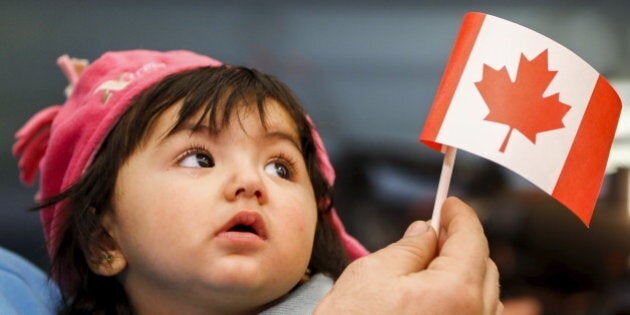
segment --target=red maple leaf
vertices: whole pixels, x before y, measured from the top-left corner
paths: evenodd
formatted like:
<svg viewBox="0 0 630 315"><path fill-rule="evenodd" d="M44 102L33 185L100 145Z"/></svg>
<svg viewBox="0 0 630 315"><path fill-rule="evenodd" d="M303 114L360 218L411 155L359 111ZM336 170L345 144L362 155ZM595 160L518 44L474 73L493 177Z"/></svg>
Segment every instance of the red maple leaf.
<svg viewBox="0 0 630 315"><path fill-rule="evenodd" d="M483 119L508 125L510 128L499 150L503 153L514 128L535 144L537 133L556 129L565 128L562 119L570 108L570 106L559 101L559 93L543 98L543 94L557 73L548 69L548 54L546 49L530 61L521 53L516 79L512 82L505 66L497 71L484 63L482 80L475 84L491 112Z"/></svg>

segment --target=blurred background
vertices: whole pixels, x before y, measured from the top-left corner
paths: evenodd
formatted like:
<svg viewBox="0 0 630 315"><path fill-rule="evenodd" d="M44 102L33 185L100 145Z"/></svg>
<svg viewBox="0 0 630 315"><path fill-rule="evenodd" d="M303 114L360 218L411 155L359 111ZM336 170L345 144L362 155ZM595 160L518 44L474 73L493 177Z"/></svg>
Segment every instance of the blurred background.
<svg viewBox="0 0 630 315"><path fill-rule="evenodd" d="M14 132L39 109L64 102L63 90L68 82L54 62L62 54L94 60L105 51L139 48L164 50L187 49L209 55L227 63L248 65L273 74L292 87L318 125L337 170L336 204L350 231L373 251L399 238L410 221L430 218L443 156L417 143L418 138L463 16L467 11L480 11L511 20L545 34L577 53L614 83L627 104L630 100L630 2L609 0L589 1L471 1L459 0L427 1L163 1L5 1L0 2L0 217L0 246L13 250L45 269L48 264L37 214L26 210L33 205L34 188L24 187L18 180L17 161L10 155ZM630 314L630 231L629 216L630 118L626 104L610 164L590 229L557 202L526 181L499 166L462 151L458 153L450 192L475 207L482 219L491 247L491 254L501 271L502 297L506 305L506 314Z"/></svg>

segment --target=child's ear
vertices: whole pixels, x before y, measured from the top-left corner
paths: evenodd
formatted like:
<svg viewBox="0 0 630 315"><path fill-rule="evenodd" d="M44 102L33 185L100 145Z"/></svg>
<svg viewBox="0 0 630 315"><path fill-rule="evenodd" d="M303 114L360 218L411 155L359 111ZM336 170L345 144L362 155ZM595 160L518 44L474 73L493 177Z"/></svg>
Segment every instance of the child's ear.
<svg viewBox="0 0 630 315"><path fill-rule="evenodd" d="M88 264L91 270L98 275L107 276L115 276L125 269L127 263L126 258L119 247L115 237L115 221L113 211L106 211L101 218L100 227L95 230L92 239L94 240L89 249L89 257L87 257Z"/></svg>

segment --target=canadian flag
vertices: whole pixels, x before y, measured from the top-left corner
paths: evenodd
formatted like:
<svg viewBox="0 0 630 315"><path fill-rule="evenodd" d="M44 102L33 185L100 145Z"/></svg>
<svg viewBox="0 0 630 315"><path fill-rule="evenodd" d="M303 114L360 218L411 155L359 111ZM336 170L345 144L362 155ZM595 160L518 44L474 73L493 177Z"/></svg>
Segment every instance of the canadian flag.
<svg viewBox="0 0 630 315"><path fill-rule="evenodd" d="M594 69L574 53L545 36L512 22L482 13L467 13L464 20L420 138L422 142L440 151L444 145L460 148L498 163L521 175L564 204L588 226L599 194L607 161L621 109L620 98L608 82Z"/></svg>

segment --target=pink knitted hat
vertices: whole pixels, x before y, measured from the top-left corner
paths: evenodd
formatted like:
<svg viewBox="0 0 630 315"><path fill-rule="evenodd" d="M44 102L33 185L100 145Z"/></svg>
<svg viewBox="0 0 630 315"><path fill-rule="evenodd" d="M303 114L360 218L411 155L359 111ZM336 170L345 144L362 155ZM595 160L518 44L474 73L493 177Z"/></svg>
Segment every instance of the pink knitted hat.
<svg viewBox="0 0 630 315"><path fill-rule="evenodd" d="M58 63L70 81L67 91L68 100L62 105L52 106L41 111L31 118L16 134L17 141L13 147L13 154L20 157L19 163L20 177L25 184L32 185L39 170L40 174L40 186L36 198L39 202L62 192L76 182L91 163L94 155L115 124L135 97L169 75L191 69L207 66L220 66L221 62L208 57L185 51L160 52L143 50L127 51L106 53L89 66L87 61L71 59L67 56L59 57ZM62 212L63 205L58 203L41 211L41 218L49 253L53 253L59 241L59 230L68 214ZM352 261L368 253L356 239L347 234L335 210L330 213L330 219L339 234ZM335 177L334 171L320 137L312 123L312 135L315 141L320 167L328 182L332 185Z"/></svg>

